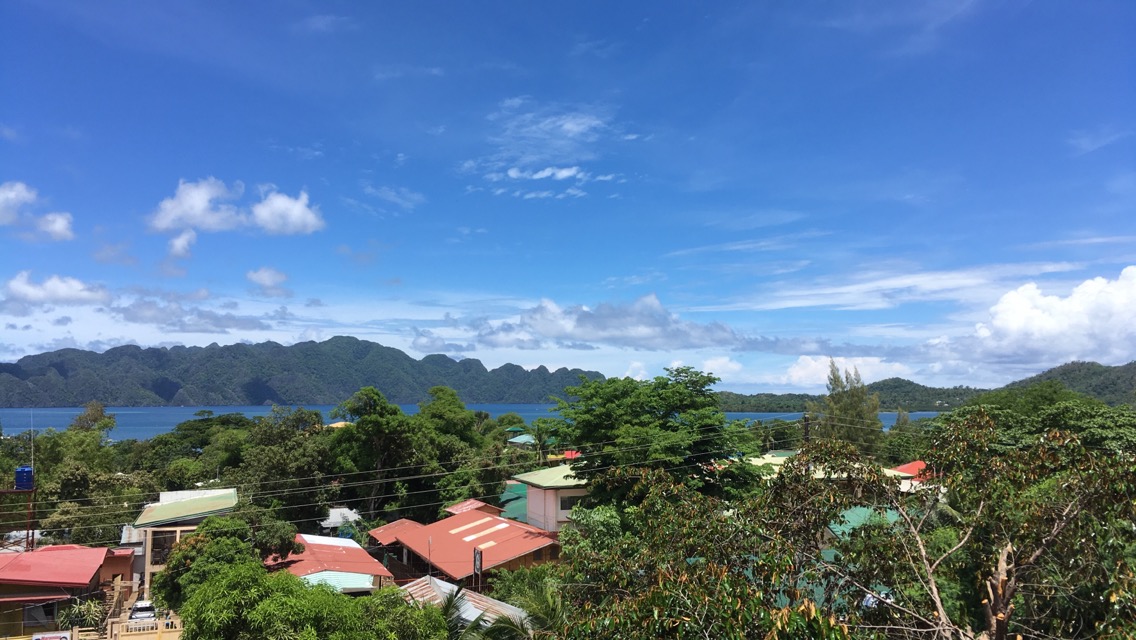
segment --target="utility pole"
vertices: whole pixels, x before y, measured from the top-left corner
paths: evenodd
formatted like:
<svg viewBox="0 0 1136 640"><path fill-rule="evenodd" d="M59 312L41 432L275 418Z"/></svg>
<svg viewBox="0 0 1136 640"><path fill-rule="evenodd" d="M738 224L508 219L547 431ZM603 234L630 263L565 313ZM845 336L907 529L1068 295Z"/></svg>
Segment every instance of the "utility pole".
<svg viewBox="0 0 1136 640"><path fill-rule="evenodd" d="M810 443L811 436L810 435L810 418L807 412L803 417L803 440L806 444Z"/></svg>

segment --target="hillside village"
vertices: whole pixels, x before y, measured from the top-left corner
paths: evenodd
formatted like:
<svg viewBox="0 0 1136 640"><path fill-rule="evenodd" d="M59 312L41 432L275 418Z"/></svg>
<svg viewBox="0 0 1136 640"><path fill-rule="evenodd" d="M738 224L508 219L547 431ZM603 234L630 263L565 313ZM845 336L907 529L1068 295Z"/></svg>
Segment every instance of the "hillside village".
<svg viewBox="0 0 1136 640"><path fill-rule="evenodd" d="M5 504L9 543L0 557L0 635L41 639L59 628L77 637L122 639L280 637L300 631L322 637L640 637L950 637L998 638L1043 623L1058 637L1123 637L1132 630L1133 502L1128 493L1136 439L1136 415L1129 406L1111 407L1050 382L991 393L932 422L900 423L885 433L875 417L879 402L853 374L833 368L827 396L799 422L742 423L726 421L710 388L715 378L686 367L652 380L581 380L553 418L480 420L448 389L436 388L417 416L406 416L373 389L364 388L342 404L333 421L303 410L282 410L253 422L234 416L204 416L150 441L110 444L113 419L94 404L67 431L39 434L37 468L21 467ZM18 438L7 438L5 456L19 455ZM115 469L114 456L135 466ZM1108 605L1086 607L1090 596Z"/></svg>

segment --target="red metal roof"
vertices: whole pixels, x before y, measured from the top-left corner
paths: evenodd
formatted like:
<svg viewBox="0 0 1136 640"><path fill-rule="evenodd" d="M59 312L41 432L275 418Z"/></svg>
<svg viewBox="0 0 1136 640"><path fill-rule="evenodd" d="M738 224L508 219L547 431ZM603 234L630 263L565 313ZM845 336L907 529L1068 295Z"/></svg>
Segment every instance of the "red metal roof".
<svg viewBox="0 0 1136 640"><path fill-rule="evenodd" d="M469 499L445 508L445 511L454 515L468 511L475 510L495 514L499 514L504 510L499 507L494 506L475 499Z"/></svg>
<svg viewBox="0 0 1136 640"><path fill-rule="evenodd" d="M92 548L75 545L63 545L58 547L45 547L29 552L6 554L0 554L0 584L10 584L61 587L61 588L84 587L93 582L109 552L108 548Z"/></svg>
<svg viewBox="0 0 1136 640"><path fill-rule="evenodd" d="M39 604L67 600L73 597L67 592L59 588L51 590L47 593L21 594L5 594L0 597L0 603Z"/></svg>
<svg viewBox="0 0 1136 640"><path fill-rule="evenodd" d="M295 539L306 547L302 553L290 555L283 563L274 557L265 563L274 569L284 569L299 577L325 571L331 571L389 577L393 578L392 574L378 561L371 557L361 546L349 539L301 534L297 534Z"/></svg>
<svg viewBox="0 0 1136 640"><path fill-rule="evenodd" d="M542 548L559 544L548 532L535 527L478 511L467 511L426 526L404 529L396 534L397 541L455 580L459 580L473 574L474 547L482 549L483 570L489 569Z"/></svg>
<svg viewBox="0 0 1136 640"><path fill-rule="evenodd" d="M912 475L913 476L912 481L918 482L925 479L924 473L926 466L925 461L917 460L892 468L892 470Z"/></svg>
<svg viewBox="0 0 1136 640"><path fill-rule="evenodd" d="M397 535L403 530L423 527L423 525L415 521L408 519L400 519L388 524L372 529L369 533L370 536L384 546L391 545L397 541Z"/></svg>

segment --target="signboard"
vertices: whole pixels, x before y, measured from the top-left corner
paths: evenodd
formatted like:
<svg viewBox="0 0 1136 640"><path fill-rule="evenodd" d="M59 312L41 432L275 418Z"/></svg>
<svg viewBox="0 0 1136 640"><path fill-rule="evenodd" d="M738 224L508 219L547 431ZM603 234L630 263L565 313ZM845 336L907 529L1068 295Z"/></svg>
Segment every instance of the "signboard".
<svg viewBox="0 0 1136 640"><path fill-rule="evenodd" d="M36 633L31 636L33 640L71 640L71 635L70 631L55 631L51 632L46 632Z"/></svg>
<svg viewBox="0 0 1136 640"><path fill-rule="evenodd" d="M474 557L473 561L474 567L474 573L479 576L482 572L483 563L482 550L476 547L474 549Z"/></svg>

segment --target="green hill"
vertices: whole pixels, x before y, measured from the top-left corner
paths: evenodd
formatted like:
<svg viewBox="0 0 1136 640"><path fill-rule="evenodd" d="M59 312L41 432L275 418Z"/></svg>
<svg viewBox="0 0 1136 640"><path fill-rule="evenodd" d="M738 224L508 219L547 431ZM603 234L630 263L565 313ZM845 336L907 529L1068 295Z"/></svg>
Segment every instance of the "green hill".
<svg viewBox="0 0 1136 640"><path fill-rule="evenodd" d="M424 400L430 387L441 385L455 389L466 403L541 403L553 396L562 396L565 387L579 384L579 376L602 378L601 373L562 368L552 372L543 366L531 371L509 363L491 371L475 358L456 361L443 355L433 355L417 360L394 348L350 337L336 337L320 343L306 342L286 347L273 342L224 346L153 348L123 346L100 353L69 349L24 357L15 363L0 364L0 407L77 406L96 399L110 406L314 404L338 404L363 386L374 386L394 403L414 403Z"/></svg>
<svg viewBox="0 0 1136 640"><path fill-rule="evenodd" d="M1012 383L1008 387L1026 386L1051 380L1059 381L1068 389L1096 398L1110 405L1130 404L1136 401L1136 361L1123 365L1109 366L1091 362L1072 362L1059 366L1037 375Z"/></svg>

